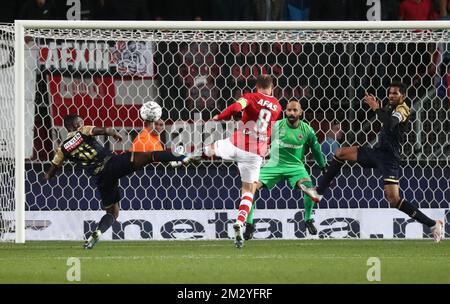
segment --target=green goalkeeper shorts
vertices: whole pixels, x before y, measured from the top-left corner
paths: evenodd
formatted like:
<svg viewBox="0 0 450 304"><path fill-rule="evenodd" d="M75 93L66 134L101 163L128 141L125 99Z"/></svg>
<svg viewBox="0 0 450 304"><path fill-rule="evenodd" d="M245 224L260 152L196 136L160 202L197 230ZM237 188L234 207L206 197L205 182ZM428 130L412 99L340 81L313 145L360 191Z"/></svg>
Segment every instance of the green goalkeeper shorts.
<svg viewBox="0 0 450 304"><path fill-rule="evenodd" d="M264 184L264 186L270 189L271 188L280 181L287 180L292 188L295 190L296 184L299 180L304 179L311 180L311 179L304 166L299 165L298 167L285 167L281 166L273 167L269 167L265 166L261 168L259 179L260 182Z"/></svg>

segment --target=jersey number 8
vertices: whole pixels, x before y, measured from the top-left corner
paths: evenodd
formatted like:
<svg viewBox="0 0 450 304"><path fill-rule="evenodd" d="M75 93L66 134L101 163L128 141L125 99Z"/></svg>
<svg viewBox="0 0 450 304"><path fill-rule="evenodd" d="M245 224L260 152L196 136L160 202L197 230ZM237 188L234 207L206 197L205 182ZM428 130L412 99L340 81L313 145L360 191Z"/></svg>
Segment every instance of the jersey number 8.
<svg viewBox="0 0 450 304"><path fill-rule="evenodd" d="M258 120L256 121L256 125L255 127L257 132L260 133L266 133L268 125L270 121L272 113L269 110L265 109L261 109L259 113Z"/></svg>

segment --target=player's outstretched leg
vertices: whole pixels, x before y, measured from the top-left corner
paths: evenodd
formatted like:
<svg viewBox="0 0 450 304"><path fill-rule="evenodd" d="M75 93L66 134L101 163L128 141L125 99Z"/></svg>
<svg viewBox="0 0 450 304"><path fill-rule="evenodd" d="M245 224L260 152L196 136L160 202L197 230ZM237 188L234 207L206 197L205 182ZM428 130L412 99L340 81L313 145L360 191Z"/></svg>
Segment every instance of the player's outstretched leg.
<svg viewBox="0 0 450 304"><path fill-rule="evenodd" d="M93 249L95 245L96 245L99 240L101 236L101 231L99 230L95 230L85 242L83 247L86 249Z"/></svg>
<svg viewBox="0 0 450 304"><path fill-rule="evenodd" d="M306 181L298 182L297 185L304 193L306 198L306 195L313 201L317 203L322 199L323 195L322 195L318 193L316 188L311 181L307 180Z"/></svg>
<svg viewBox="0 0 450 304"><path fill-rule="evenodd" d="M341 169L344 164L344 161L334 156L333 159L330 164L327 168L324 175L322 177L319 181L318 186L316 190L319 195L323 195L329 187L332 181L335 177L337 175L338 175Z"/></svg>
<svg viewBox="0 0 450 304"><path fill-rule="evenodd" d="M107 213L101 218L97 228L86 241L83 247L86 249L93 249L100 239L101 235L111 227L118 215L119 209L118 204L115 204L110 207L105 209Z"/></svg>
<svg viewBox="0 0 450 304"><path fill-rule="evenodd" d="M399 188L397 183L393 183L388 182L384 187L385 193L386 198L391 206L397 208L409 216L413 219L429 227L432 231L435 242L440 242L443 232L443 222L439 220L434 220L425 215L424 213L419 210L418 206L417 206L400 197L399 192Z"/></svg>
<svg viewBox="0 0 450 304"><path fill-rule="evenodd" d="M421 223L428 226L432 230L433 237L436 243L440 242L442 238L444 230L444 226L443 221L439 220L434 220L430 218L420 211L416 205L412 204L404 199L400 199L399 203L397 204L397 208L408 215L412 218Z"/></svg>
<svg viewBox="0 0 450 304"><path fill-rule="evenodd" d="M154 151L152 152L134 152L132 158L133 163L136 170L138 170L151 163L156 162L168 163L170 162L173 167L177 167L182 165L186 165L200 161L201 157L193 154L179 154L166 151Z"/></svg>
<svg viewBox="0 0 450 304"><path fill-rule="evenodd" d="M314 220L312 218L312 212L314 205L313 201L312 201L311 197L306 194L304 195L304 199L305 217L304 215L305 223L306 227L311 235L316 235L317 233L317 229L314 224Z"/></svg>

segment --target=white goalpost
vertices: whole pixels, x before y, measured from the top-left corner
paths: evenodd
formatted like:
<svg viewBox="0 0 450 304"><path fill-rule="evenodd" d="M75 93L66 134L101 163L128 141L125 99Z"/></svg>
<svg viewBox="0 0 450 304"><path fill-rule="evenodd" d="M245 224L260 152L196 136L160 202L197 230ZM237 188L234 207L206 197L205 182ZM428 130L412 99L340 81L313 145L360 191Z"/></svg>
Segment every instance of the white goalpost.
<svg viewBox="0 0 450 304"><path fill-rule="evenodd" d="M103 213L92 179L76 166L67 162L53 181L46 183L42 175L52 159L55 149L67 133L62 124L65 114L80 114L87 124L116 128L126 138L122 144L101 137L97 139L117 153L127 151L137 133L144 127L137 110L146 100L155 100L162 106L165 129L161 136L167 147L182 144L186 149L195 148L231 133L233 122L209 126L207 121L245 92L253 90L255 76L262 73L272 74L276 80L274 94L284 106L289 99L299 99L306 112L303 117L315 130L320 142L324 141L333 122L339 122L341 129L340 142L342 146L374 144L381 125L361 100L366 89L385 103L387 87L392 80L400 80L409 86L407 102L412 110L411 125L403 147L400 187L404 196L421 207L427 215L446 220L446 236L450 235L450 109L450 21L302 22L74 21L32 21L18 20L13 24L0 25L0 64L3 120L0 124L0 153L0 241L51 240L81 240L91 233ZM231 225L237 213L235 206L239 196L240 182L235 165L219 160L205 160L197 167L176 169L158 163L121 180L122 201L119 219L105 236L106 239L227 239L233 236ZM317 207L314 216L320 233L316 236L309 236L303 222L303 196L283 183L268 191L262 190L256 198L255 222L257 227L256 238L279 239L324 238L430 238L429 230L389 207L383 196L381 177L377 171L356 166L345 166L336 184ZM319 172L309 154L305 161L312 178L316 182Z"/></svg>

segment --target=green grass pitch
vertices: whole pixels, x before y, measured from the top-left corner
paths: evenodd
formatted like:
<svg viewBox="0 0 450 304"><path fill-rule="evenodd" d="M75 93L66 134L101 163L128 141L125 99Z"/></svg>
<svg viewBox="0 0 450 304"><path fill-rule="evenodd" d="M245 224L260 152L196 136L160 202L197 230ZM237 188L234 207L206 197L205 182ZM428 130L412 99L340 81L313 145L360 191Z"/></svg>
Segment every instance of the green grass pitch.
<svg viewBox="0 0 450 304"><path fill-rule="evenodd" d="M222 241L100 241L95 248L89 251L82 249L82 242L28 242L24 244L4 243L0 244L0 283L67 283L66 274L70 267L66 264L69 257L76 257L80 259L80 283L371 283L367 279L367 273L371 265L367 265L368 257L379 257L381 266L380 283L450 283L450 240L436 244L429 240L253 240L247 242L242 250L234 248L232 240Z"/></svg>

